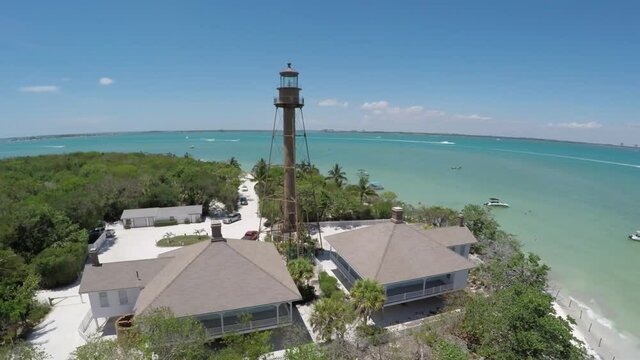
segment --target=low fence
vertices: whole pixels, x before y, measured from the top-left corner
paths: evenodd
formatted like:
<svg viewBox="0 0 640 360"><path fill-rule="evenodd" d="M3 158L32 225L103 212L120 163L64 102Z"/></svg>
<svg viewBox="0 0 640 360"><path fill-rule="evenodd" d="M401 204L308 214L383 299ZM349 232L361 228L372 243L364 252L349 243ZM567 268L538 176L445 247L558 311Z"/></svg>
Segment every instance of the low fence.
<svg viewBox="0 0 640 360"><path fill-rule="evenodd" d="M562 312L573 319L575 323L573 327L583 339L579 339L586 342L587 347L591 349L590 353L595 357L604 360L616 360L616 355L618 355L618 359L623 359L629 350L625 351L621 349L620 339L615 339L616 334L615 330L603 324L594 318L593 311L585 305L579 303L569 296L564 295L560 288L556 286L551 286L548 290L549 294L554 297L554 301Z"/></svg>
<svg viewBox="0 0 640 360"><path fill-rule="evenodd" d="M91 310L90 308L83 318L78 328L78 332L83 339L87 342L89 341L89 338L86 333L92 319L93 319L93 315Z"/></svg>
<svg viewBox="0 0 640 360"><path fill-rule="evenodd" d="M104 231L96 241L92 244L88 244L88 251L93 251L91 250L99 251L102 246L106 240L106 231Z"/></svg>

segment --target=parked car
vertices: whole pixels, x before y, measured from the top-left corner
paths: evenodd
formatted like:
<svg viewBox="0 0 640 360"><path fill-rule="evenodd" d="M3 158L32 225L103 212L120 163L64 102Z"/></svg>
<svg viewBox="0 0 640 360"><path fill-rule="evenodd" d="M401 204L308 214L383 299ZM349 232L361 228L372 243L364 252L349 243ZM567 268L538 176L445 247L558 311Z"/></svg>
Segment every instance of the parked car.
<svg viewBox="0 0 640 360"><path fill-rule="evenodd" d="M239 200L240 205L248 205L248 200L245 196L241 196Z"/></svg>
<svg viewBox="0 0 640 360"><path fill-rule="evenodd" d="M224 220L223 218L223 223L228 224L230 224L234 222L242 220L241 219L241 214L237 212L229 214Z"/></svg>
<svg viewBox="0 0 640 360"><path fill-rule="evenodd" d="M106 236L107 238L111 238L115 237L115 230L111 229L107 229L109 230L106 230Z"/></svg>
<svg viewBox="0 0 640 360"><path fill-rule="evenodd" d="M258 240L259 235L258 231L254 230L250 230L249 232L248 230L242 238L242 240Z"/></svg>

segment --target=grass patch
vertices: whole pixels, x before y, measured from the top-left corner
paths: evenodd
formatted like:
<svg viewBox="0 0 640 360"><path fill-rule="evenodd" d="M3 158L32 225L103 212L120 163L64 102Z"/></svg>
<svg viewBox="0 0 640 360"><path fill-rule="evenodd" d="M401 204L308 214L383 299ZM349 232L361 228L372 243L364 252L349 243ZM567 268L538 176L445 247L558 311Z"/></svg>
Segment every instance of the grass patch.
<svg viewBox="0 0 640 360"><path fill-rule="evenodd" d="M168 238L164 238L158 241L157 241L156 245L160 247L169 247L184 246L194 244L209 239L209 235L180 235Z"/></svg>

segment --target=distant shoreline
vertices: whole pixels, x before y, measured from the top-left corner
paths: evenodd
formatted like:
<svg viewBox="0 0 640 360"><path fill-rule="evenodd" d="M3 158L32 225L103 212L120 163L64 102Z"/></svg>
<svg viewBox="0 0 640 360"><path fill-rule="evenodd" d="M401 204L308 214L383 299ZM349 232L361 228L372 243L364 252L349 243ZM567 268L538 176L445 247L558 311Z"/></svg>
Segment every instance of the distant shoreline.
<svg viewBox="0 0 640 360"><path fill-rule="evenodd" d="M631 149L639 149L638 145L625 145L606 143L597 143L567 140L563 140L539 138L491 135L478 135L454 133L430 133L426 132L390 131L380 131L374 130L370 131L360 130L343 130L324 129L320 130L306 130L310 133L339 133L376 134L426 135L449 136L477 138L490 138L515 140L536 141L590 145ZM174 133L225 132L271 132L271 130L265 130L255 129L251 130L219 129L203 129L199 130L159 130L137 131L124 131L84 133L41 135L17 137L0 138L0 141L21 141L83 137L110 136L128 134L151 134Z"/></svg>

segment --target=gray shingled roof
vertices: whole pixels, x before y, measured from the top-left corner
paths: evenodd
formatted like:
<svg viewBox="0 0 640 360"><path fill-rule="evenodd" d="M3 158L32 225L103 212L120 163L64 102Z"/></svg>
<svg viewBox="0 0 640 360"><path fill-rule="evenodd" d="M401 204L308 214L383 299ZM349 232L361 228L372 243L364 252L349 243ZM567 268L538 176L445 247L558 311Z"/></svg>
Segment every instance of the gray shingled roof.
<svg viewBox="0 0 640 360"><path fill-rule="evenodd" d="M270 304L300 300L301 296L292 280L280 255L271 243L240 240L228 240L221 242L202 242L160 255L172 260L150 281L140 294L134 308L135 313L139 314L150 308L163 307L170 307L176 316L190 316L231 310Z"/></svg>
<svg viewBox="0 0 640 360"><path fill-rule="evenodd" d="M412 225L387 222L329 236L326 239L337 253L348 262L351 267L362 277L373 279L382 284L387 284L438 275L473 268L473 263L442 245L443 239L449 236L454 237L464 234L464 230L452 227L438 229L437 236L432 236L431 230L418 230Z"/></svg>
<svg viewBox="0 0 640 360"><path fill-rule="evenodd" d="M203 205L187 205L189 206L165 207L161 208L157 207L152 208L132 209L127 209L123 211L121 219L134 218L159 217L166 217L173 216L177 219L185 218L192 214L201 214L203 209Z"/></svg>
<svg viewBox="0 0 640 360"><path fill-rule="evenodd" d="M85 265L79 289L79 293L85 293L117 289L123 289L144 286L166 265L171 261L171 258L159 258L155 259L151 259L117 262L105 263L97 267L90 264ZM139 272L140 282L136 276L136 272Z"/></svg>
<svg viewBox="0 0 640 360"><path fill-rule="evenodd" d="M478 242L472 232L467 227L453 226L448 227L443 227L427 229L417 228L418 231L430 239L437 242L442 245L448 247L469 244L473 244Z"/></svg>

